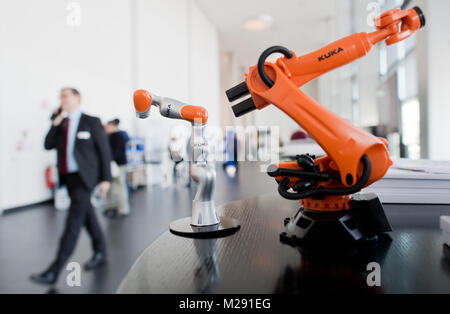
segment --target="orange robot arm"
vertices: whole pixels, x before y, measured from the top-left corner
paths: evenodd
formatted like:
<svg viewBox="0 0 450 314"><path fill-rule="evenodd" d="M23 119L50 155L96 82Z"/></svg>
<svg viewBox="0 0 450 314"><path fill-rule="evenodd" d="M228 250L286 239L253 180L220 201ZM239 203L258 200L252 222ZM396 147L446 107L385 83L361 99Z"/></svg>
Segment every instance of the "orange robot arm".
<svg viewBox="0 0 450 314"><path fill-rule="evenodd" d="M278 46L267 49L260 57L258 65L251 67L246 77L245 82L227 91L228 98L232 102L248 94L252 97L232 107L237 117L257 109L262 109L271 104L279 108L306 130L326 152L327 156L314 160L306 160L309 156L303 156L303 161L284 162L270 168L268 173L280 183L279 191L284 197L294 199L303 199L315 196L338 195L349 195L358 192L363 188L381 179L392 164L387 149L388 142L384 139L376 137L350 124L321 105L301 91L299 87L325 73L365 56L375 44L385 40L388 45L396 43L409 37L426 23L421 10L417 7L406 11L394 9L383 14L375 20L377 31L370 33L357 33L337 41L323 48L304 56L298 57L286 48ZM274 52L285 54L274 64L265 62L266 58ZM289 187L300 193L288 193Z"/></svg>

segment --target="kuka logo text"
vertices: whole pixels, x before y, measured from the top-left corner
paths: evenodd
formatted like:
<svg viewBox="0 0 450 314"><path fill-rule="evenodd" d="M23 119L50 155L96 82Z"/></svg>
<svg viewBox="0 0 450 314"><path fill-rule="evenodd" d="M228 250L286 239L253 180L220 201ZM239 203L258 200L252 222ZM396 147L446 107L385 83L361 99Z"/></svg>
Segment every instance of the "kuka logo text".
<svg viewBox="0 0 450 314"><path fill-rule="evenodd" d="M319 62L324 61L324 60L329 58L335 55L340 53L340 52L344 51L344 49L340 47L341 48L336 49L331 51L326 54L323 55L318 58Z"/></svg>

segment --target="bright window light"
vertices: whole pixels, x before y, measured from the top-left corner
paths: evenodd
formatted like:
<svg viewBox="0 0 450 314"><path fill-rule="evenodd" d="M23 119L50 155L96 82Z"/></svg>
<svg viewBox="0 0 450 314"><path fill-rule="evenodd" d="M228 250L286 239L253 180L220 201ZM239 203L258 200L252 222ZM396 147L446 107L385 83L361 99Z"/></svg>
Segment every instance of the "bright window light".
<svg viewBox="0 0 450 314"><path fill-rule="evenodd" d="M402 128L403 142L408 150L408 158L413 159L419 159L421 150L420 149L420 104L417 98L413 98L403 103L401 111L402 117Z"/></svg>
<svg viewBox="0 0 450 314"><path fill-rule="evenodd" d="M251 31L263 31L271 28L273 24L273 18L269 15L265 14L261 14L261 15L247 19L242 25L244 29Z"/></svg>

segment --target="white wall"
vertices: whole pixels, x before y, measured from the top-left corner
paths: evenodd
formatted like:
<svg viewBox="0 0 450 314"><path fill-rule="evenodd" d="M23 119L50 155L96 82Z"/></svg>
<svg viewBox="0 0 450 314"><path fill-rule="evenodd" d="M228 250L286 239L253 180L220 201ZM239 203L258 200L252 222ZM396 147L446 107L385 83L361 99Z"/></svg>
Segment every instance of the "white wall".
<svg viewBox="0 0 450 314"><path fill-rule="evenodd" d="M120 115L126 127L130 125L130 98L131 58L130 51L130 5L125 1L79 1L81 8L81 27L69 27L66 23L67 9L67 1L47 0L43 1L1 1L0 6L0 35L1 41L0 56L0 106L2 110L0 121L2 128L1 149L2 161L0 165L1 181L0 209L24 205L44 200L50 196L50 191L45 187L44 169L55 161L55 153L43 151L43 139L48 129L51 109L59 105L57 97L61 86L74 86L82 92L83 110L104 118Z"/></svg>
<svg viewBox="0 0 450 314"><path fill-rule="evenodd" d="M364 57L352 64L356 67L356 82L358 90L357 111L353 122L359 126L365 127L374 126L379 123L379 114L377 98L377 90L379 83L379 50L378 46L374 46L370 52ZM372 5L374 1L372 0L359 0L354 2L354 24L355 32L365 32L369 33L375 31L375 27L368 24L367 19L371 19L374 15L378 15ZM385 43L380 43L381 45Z"/></svg>
<svg viewBox="0 0 450 314"><path fill-rule="evenodd" d="M219 65L218 36L216 28L210 23L198 8L194 1L186 0L138 0L137 5L137 32L138 36L137 48L138 70L137 87L148 90L160 96L174 98L184 102L205 107L209 113L209 125L219 125ZM161 117L153 107L151 117L147 120L135 122L139 125L139 132L151 137L156 133L160 139L162 133L165 137L161 145L166 146L171 127L188 122L171 120Z"/></svg>
<svg viewBox="0 0 450 314"><path fill-rule="evenodd" d="M317 78L318 90L317 100L320 104L342 117L351 121L353 116L351 94L351 83L352 65L346 65L346 66L338 68ZM352 19L350 8L350 0L341 0L335 7L335 18L322 22L327 24L328 30L326 39L322 37L323 45L315 47L319 49L324 46L336 41L351 34L352 31L351 27Z"/></svg>
<svg viewBox="0 0 450 314"><path fill-rule="evenodd" d="M428 145L428 151L430 159L445 160L450 160L450 141L448 136L450 133L450 125L449 121L450 115L450 61L448 57L450 54L450 20L447 13L450 12L450 1L444 0L430 0L426 1L415 1L415 4L422 6L427 22L427 26L418 33L421 43L427 43L418 47L419 85L419 97L421 104L425 110L421 110L427 122L423 127L422 132L427 133Z"/></svg>
<svg viewBox="0 0 450 314"><path fill-rule="evenodd" d="M209 110L212 122L218 121L219 95L217 32L191 0L94 0L79 0L81 7L81 23L79 27L69 27L66 22L67 14L66 6L70 1L51 0L39 1L26 0L0 2L0 200L0 210L46 200L52 195L45 185L44 171L47 166L55 162L55 152L46 152L43 148L43 140L49 126L48 119L52 108L58 106L58 93L62 86L73 86L81 90L84 111L99 116L105 121L118 116L123 122L123 127L133 132L139 130L138 125L152 125L149 121L138 122L134 115L132 100L133 90L138 87L148 89L158 94L205 106ZM160 121L160 126L166 129L175 122ZM166 136L159 129L151 130L161 137Z"/></svg>
<svg viewBox="0 0 450 314"><path fill-rule="evenodd" d="M220 83L219 42L218 33L216 29L199 8L194 1L189 1L189 14L188 18L189 22L189 46L190 66L189 71L190 75L189 82L190 98L189 100L191 104L203 106L208 110L209 116L208 125L220 127Z"/></svg>
<svg viewBox="0 0 450 314"><path fill-rule="evenodd" d="M167 0L137 0L136 5L136 19L137 43L136 47L137 65L137 75L136 88L148 90L153 93L165 97L169 97L188 102L189 98L189 84L188 26L187 1ZM172 127L180 122L161 117L156 108L152 108L151 116L146 120L135 120L139 135L147 136L147 145L157 146L161 149L166 148L167 137Z"/></svg>

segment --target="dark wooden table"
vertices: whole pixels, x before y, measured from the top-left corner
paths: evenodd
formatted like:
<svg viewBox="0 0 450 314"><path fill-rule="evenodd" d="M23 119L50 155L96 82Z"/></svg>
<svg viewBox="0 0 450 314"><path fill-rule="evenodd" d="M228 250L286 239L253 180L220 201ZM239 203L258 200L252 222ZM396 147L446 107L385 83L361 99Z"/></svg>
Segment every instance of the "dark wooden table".
<svg viewBox="0 0 450 314"><path fill-rule="evenodd" d="M341 254L322 254L315 251L306 251L280 243L279 235L284 229L283 222L284 218L293 215L299 207L297 202L284 200L277 195L265 195L259 197L235 202L219 207L219 211L223 214L241 221L241 230L232 236L214 240L196 240L175 236L168 231L162 235L143 252L124 279L118 289L118 293L246 293L252 294L281 293L450 293L450 256L449 249L443 245L439 228L439 215L445 214L450 215L450 206L414 205L385 205L386 212L394 228L389 237L372 246L354 251L346 251ZM381 287L371 287L367 286L367 264L376 261L381 267Z"/></svg>

